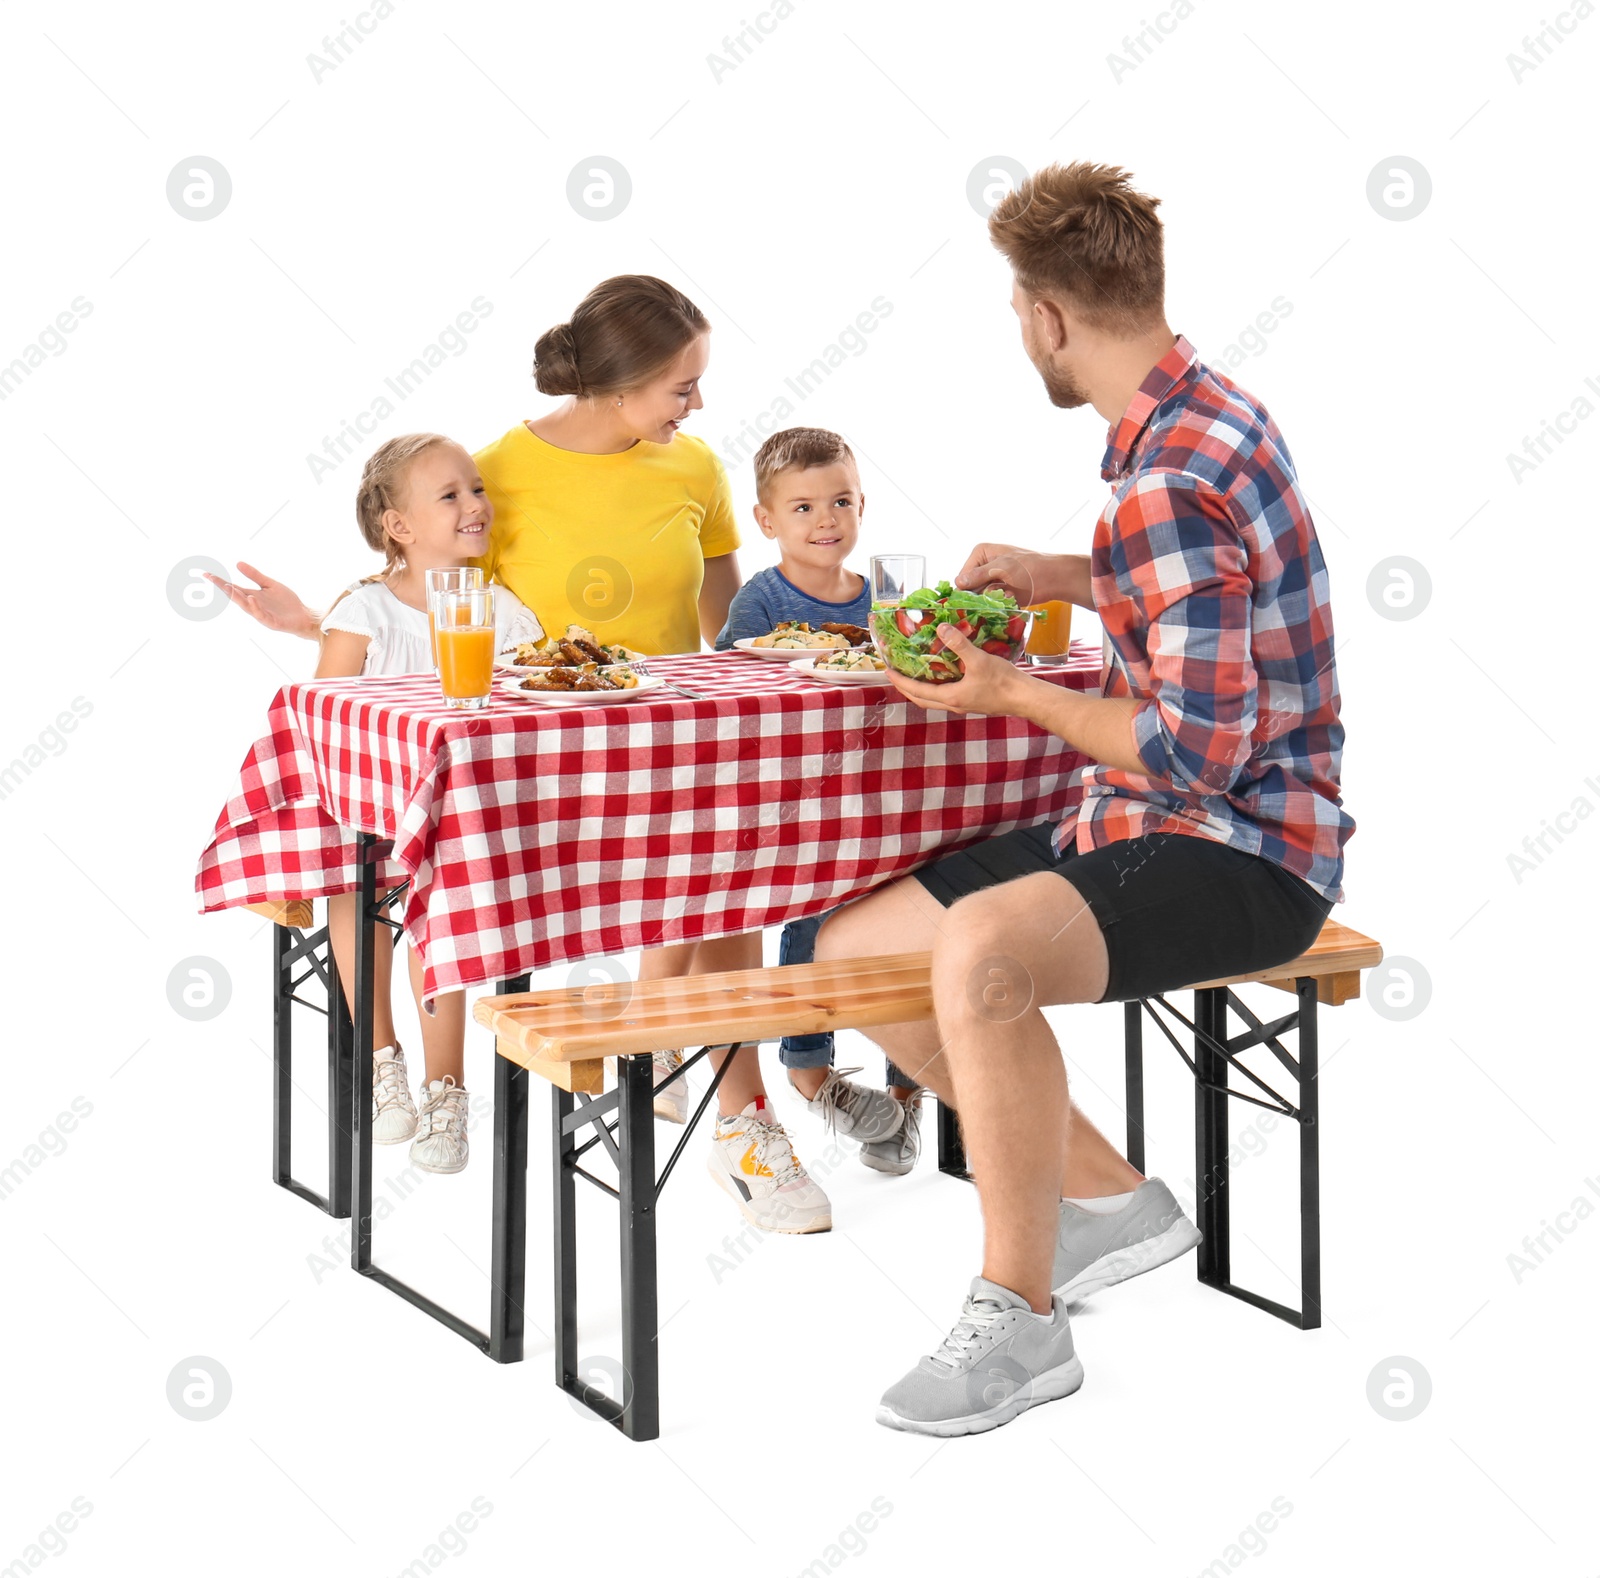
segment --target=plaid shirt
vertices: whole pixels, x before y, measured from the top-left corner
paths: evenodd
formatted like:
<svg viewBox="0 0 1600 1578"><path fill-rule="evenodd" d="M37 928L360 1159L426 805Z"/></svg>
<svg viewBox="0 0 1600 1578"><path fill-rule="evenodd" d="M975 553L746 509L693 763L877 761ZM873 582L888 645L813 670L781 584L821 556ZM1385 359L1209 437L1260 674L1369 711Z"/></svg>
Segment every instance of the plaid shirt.
<svg viewBox="0 0 1600 1578"><path fill-rule="evenodd" d="M1132 732L1146 774L1093 765L1082 770L1083 801L1055 834L1058 849L1074 834L1079 852L1160 831L1207 837L1282 865L1328 898L1342 899L1343 846L1356 824L1340 807L1339 774L1343 739L1326 568L1284 438L1264 408L1225 377L1202 364L1181 336L1146 378L1109 438L1101 473L1114 489L1095 531L1091 563L1094 602L1108 639L1104 695L1141 697Z"/></svg>

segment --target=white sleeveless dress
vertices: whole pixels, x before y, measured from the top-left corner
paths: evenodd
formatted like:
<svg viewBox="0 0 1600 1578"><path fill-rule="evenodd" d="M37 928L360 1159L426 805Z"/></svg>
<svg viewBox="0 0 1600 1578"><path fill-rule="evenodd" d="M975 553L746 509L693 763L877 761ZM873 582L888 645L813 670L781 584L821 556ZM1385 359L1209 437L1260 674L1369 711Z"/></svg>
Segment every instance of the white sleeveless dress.
<svg viewBox="0 0 1600 1578"><path fill-rule="evenodd" d="M366 675L433 673L427 614L402 603L386 585L380 582L355 582L322 620L322 632L340 631L368 637L369 642L362 671ZM537 618L508 588L493 585L498 652L518 642L543 640L544 632Z"/></svg>

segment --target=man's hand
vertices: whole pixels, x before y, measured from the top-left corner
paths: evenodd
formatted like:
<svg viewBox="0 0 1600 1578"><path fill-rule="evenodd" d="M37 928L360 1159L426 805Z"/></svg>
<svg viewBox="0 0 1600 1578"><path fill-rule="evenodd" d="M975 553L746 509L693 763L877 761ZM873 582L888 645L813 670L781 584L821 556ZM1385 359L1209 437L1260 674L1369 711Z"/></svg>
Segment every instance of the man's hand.
<svg viewBox="0 0 1600 1578"><path fill-rule="evenodd" d="M285 585L272 579L241 560L236 568L258 584L254 587L241 586L206 573L206 578L226 594L233 603L269 630L289 633L313 640L320 638L320 616Z"/></svg>
<svg viewBox="0 0 1600 1578"><path fill-rule="evenodd" d="M981 543L974 548L954 581L962 589L980 591L996 584L1025 607L1053 600L1093 608L1088 559L1085 555L1043 553L1003 544Z"/></svg>
<svg viewBox="0 0 1600 1578"><path fill-rule="evenodd" d="M943 624L938 629L939 640L962 662L963 678L954 682L930 683L911 679L890 668L886 676L903 695L924 709L945 710L960 714L1025 715L1028 687L1042 683L1019 670L1009 659L985 652L951 625Z"/></svg>

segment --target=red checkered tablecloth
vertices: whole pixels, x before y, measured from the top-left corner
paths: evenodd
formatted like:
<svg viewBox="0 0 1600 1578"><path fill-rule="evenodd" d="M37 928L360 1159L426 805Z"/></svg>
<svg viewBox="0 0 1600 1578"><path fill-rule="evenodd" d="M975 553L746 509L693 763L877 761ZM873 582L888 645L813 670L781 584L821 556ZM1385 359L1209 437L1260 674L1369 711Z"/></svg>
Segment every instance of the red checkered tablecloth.
<svg viewBox="0 0 1600 1578"><path fill-rule="evenodd" d="M338 679L291 685L280 691L198 866L201 910L350 891L359 884L357 831L394 842L379 883L410 882L405 929L426 963L426 995L488 983L564 961L760 929L824 911L978 838L1059 815L1076 799L1080 754L1020 720L920 711L888 686L841 687L802 677L783 664L730 653L651 659L649 671L703 693L698 701L665 690L623 705L551 707L497 690L491 707L476 713L445 708L432 675ZM1100 651L1079 643L1069 665L1033 671L1071 688L1098 689Z"/></svg>

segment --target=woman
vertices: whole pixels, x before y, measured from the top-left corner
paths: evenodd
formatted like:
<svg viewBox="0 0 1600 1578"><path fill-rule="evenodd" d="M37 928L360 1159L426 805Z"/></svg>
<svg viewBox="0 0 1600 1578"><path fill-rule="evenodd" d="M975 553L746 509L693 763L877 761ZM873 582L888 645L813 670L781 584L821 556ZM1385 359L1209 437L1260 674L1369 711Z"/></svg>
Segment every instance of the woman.
<svg viewBox="0 0 1600 1578"><path fill-rule="evenodd" d="M740 580L735 551L739 540L726 473L709 445L678 430L690 412L704 405L698 388L710 355L710 322L682 292L652 276L623 275L598 284L565 322L539 336L533 375L541 393L567 397L552 412L513 427L474 456L495 510L483 568L529 607L552 634L581 623L601 639L656 656L714 644ZM738 1048L718 1090L719 1112L709 1163L713 1177L751 1222L768 1231L811 1232L831 1227L830 1204L799 1162L766 1097L755 1046ZM658 979L760 966L761 936L750 934L644 951L639 978ZM239 569L259 584L251 589L213 578L230 599L268 628L318 639L321 617L288 588L241 562ZM684 1122L686 1093L680 1079L657 1095L657 1112ZM658 1085L682 1059L664 1052L655 1059Z"/></svg>

